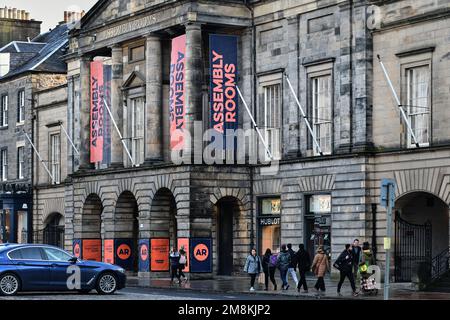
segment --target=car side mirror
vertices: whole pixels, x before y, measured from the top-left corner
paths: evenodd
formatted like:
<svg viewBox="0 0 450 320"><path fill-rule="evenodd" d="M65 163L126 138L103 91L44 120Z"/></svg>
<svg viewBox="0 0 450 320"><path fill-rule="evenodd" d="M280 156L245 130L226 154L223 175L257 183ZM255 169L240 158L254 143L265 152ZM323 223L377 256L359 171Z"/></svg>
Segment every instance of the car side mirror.
<svg viewBox="0 0 450 320"><path fill-rule="evenodd" d="M70 258L69 261L70 262L73 264L76 264L78 260L78 258L74 256L75 257Z"/></svg>

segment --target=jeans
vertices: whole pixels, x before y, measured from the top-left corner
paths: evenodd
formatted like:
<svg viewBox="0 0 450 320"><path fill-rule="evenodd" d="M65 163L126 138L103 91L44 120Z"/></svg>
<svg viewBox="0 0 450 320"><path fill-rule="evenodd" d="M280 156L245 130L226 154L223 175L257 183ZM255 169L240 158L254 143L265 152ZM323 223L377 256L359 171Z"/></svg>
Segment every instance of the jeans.
<svg viewBox="0 0 450 320"><path fill-rule="evenodd" d="M346 277L349 279L353 292L357 291L356 290L355 283L354 279L355 280L352 272L351 269L349 270L341 271L340 274L340 278L337 289L338 294L341 290L342 285Z"/></svg>
<svg viewBox="0 0 450 320"><path fill-rule="evenodd" d="M308 289L308 288L306 280L306 271L299 271L300 275L300 279L297 286L298 289L301 289L302 285L303 287L306 292Z"/></svg>
<svg viewBox="0 0 450 320"><path fill-rule="evenodd" d="M280 269L280 274L282 282L283 283L282 286L284 288L288 285L287 276L288 269Z"/></svg>
<svg viewBox="0 0 450 320"><path fill-rule="evenodd" d="M325 292L325 285L324 278L322 277L318 277L317 281L315 285L315 288L318 290L322 290L320 291Z"/></svg>
<svg viewBox="0 0 450 320"><path fill-rule="evenodd" d="M273 285L276 286L275 273L275 268L269 268L266 270L264 270L265 278L265 287L267 290L268 286L269 278Z"/></svg>
<svg viewBox="0 0 450 320"><path fill-rule="evenodd" d="M252 274L254 273L248 275L250 275L251 283L250 281L251 287L254 287L255 281L257 274Z"/></svg>
<svg viewBox="0 0 450 320"><path fill-rule="evenodd" d="M288 268L288 274L290 274L296 285L298 284L298 280L296 272L294 268Z"/></svg>

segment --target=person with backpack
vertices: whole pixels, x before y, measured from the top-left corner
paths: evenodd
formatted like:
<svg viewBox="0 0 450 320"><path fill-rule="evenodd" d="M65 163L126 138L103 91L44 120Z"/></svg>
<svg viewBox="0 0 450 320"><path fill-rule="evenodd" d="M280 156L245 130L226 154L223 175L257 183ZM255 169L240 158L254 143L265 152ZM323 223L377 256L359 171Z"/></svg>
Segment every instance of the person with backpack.
<svg viewBox="0 0 450 320"><path fill-rule="evenodd" d="M353 293L353 296L357 296L358 294L356 291L355 283L355 279L353 273L354 258L353 256L352 249L350 244L346 244L345 249L340 255L336 261L334 265L340 272L340 279L338 284L337 291L338 295L341 296L341 288L345 278L348 278L350 282Z"/></svg>
<svg viewBox="0 0 450 320"><path fill-rule="evenodd" d="M290 274L295 283L296 287L298 286L298 280L296 272L297 262L297 256L295 252L292 248L292 244L290 243L288 244L287 245L288 251L290 255L290 264L288 270L288 275Z"/></svg>
<svg viewBox="0 0 450 320"><path fill-rule="evenodd" d="M326 291L324 279L324 276L327 271L329 271L329 263L328 258L322 246L318 246L317 252L313 260L312 267L311 265L312 270L316 276L317 277L317 281L315 285L315 289L319 292L324 292Z"/></svg>
<svg viewBox="0 0 450 320"><path fill-rule="evenodd" d="M305 250L304 244L300 244L298 252L296 253L297 257L297 261L300 277L297 287L299 293L303 285L304 293L308 293L308 288L306 280L306 272L309 272L311 266L311 262L309 253Z"/></svg>
<svg viewBox="0 0 450 320"><path fill-rule="evenodd" d="M179 260L178 269L178 274L180 278L180 282L181 281L181 277L185 278L182 280L187 281L187 277L185 275L183 271L188 265L187 256L187 255L183 245L180 249L179 252L180 256Z"/></svg>
<svg viewBox="0 0 450 320"><path fill-rule="evenodd" d="M265 291L267 291L268 290L269 278L273 285L275 292L277 289L277 285L274 274L275 276L276 264L277 256L276 254L272 254L271 250L268 248L265 253L262 259L263 271L264 271L265 279Z"/></svg>
<svg viewBox="0 0 450 320"><path fill-rule="evenodd" d="M263 268L260 257L256 254L256 250L254 247L251 251L250 255L247 257L246 262L244 267L244 271L250 275L251 283L250 291L255 291L254 287L256 276L262 272Z"/></svg>
<svg viewBox="0 0 450 320"><path fill-rule="evenodd" d="M289 286L287 279L287 274L290 263L291 258L289 253L285 244L283 244L281 248L281 252L279 254L277 258L277 266L280 271L280 274L282 282L282 290L288 290Z"/></svg>
<svg viewBox="0 0 450 320"><path fill-rule="evenodd" d="M170 253L169 257L171 269L171 283L173 283L175 277L177 278L179 283L181 284L181 281L179 273L178 274L179 266L180 254L176 248L174 246L172 250Z"/></svg>

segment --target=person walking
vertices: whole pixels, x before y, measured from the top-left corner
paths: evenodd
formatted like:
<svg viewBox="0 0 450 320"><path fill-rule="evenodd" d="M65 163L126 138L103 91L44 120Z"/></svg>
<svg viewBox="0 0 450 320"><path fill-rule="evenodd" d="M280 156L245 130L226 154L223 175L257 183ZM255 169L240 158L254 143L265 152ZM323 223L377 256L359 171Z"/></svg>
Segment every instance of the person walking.
<svg viewBox="0 0 450 320"><path fill-rule="evenodd" d="M340 255L336 261L334 265L340 272L340 279L338 284L337 291L338 295L341 295L340 291L345 278L349 279L353 294L353 296L357 296L358 294L356 291L355 283L355 279L353 273L353 264L354 258L352 253L352 249L350 244L346 244L345 249Z"/></svg>
<svg viewBox="0 0 450 320"><path fill-rule="evenodd" d="M363 244L361 257L361 261L359 264L359 271L362 277L366 278L368 270L368 267L374 264L374 259L373 255L369 242L364 242Z"/></svg>
<svg viewBox="0 0 450 320"><path fill-rule="evenodd" d="M326 290L325 286L324 277L325 273L330 270L328 258L322 246L318 246L317 252L313 260L312 267L311 265L312 270L316 276L317 280L315 285L315 289L319 292L325 292Z"/></svg>
<svg viewBox="0 0 450 320"><path fill-rule="evenodd" d="M271 249L267 248L262 260L263 269L265 277L265 291L267 291L268 290L269 278L272 283L275 291L277 290L277 286L276 281L274 275L275 275L276 265L277 256L276 254L272 254Z"/></svg>
<svg viewBox="0 0 450 320"><path fill-rule="evenodd" d="M177 278L179 283L181 284L180 276L178 272L179 270L180 253L178 251L174 246L172 250L170 253L169 257L171 269L171 283L173 283L175 277Z"/></svg>
<svg viewBox="0 0 450 320"><path fill-rule="evenodd" d="M279 254L277 258L277 266L280 271L280 274L282 282L282 290L288 290L289 286L287 279L288 268L289 268L291 258L289 253L285 244L283 244L281 248L281 252Z"/></svg>
<svg viewBox="0 0 450 320"><path fill-rule="evenodd" d="M310 272L309 271L311 267L311 262L309 253L305 250L304 244L300 244L298 252L296 253L297 257L297 261L300 277L297 287L299 293L303 285L303 287L304 293L308 293L308 288L306 280L306 272Z"/></svg>
<svg viewBox="0 0 450 320"><path fill-rule="evenodd" d="M250 285L250 291L255 291L254 287L256 276L262 272L263 268L260 257L256 254L256 250L254 247L251 251L250 255L247 257L246 262L244 267L244 271L250 275L250 280L251 278Z"/></svg>
<svg viewBox="0 0 450 320"><path fill-rule="evenodd" d="M290 262L288 270L288 275L292 275L291 276L295 283L296 287L298 286L298 280L296 272L297 262L297 257L296 253L292 248L292 244L290 243L286 245L290 256Z"/></svg>
<svg viewBox="0 0 450 320"><path fill-rule="evenodd" d="M361 261L361 248L359 245L359 239L354 239L352 246L352 249L351 249L353 257L353 274L356 280L359 264Z"/></svg>
<svg viewBox="0 0 450 320"><path fill-rule="evenodd" d="M184 246L181 246L180 250L179 251L180 258L179 259L178 270L178 274L181 281L182 279L181 278L181 277L185 278L183 280L186 281L187 281L187 277L185 275L183 271L188 265L187 256Z"/></svg>

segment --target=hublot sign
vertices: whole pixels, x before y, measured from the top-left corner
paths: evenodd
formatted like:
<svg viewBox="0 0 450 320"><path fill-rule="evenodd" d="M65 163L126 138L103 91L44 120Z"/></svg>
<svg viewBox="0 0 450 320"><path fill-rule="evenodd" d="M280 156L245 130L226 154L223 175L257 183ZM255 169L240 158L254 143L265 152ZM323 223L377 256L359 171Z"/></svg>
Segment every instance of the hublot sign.
<svg viewBox="0 0 450 320"><path fill-rule="evenodd" d="M260 225L263 226L276 225L280 225L281 219L280 221L280 217L269 217L265 218L260 218L259 221Z"/></svg>

